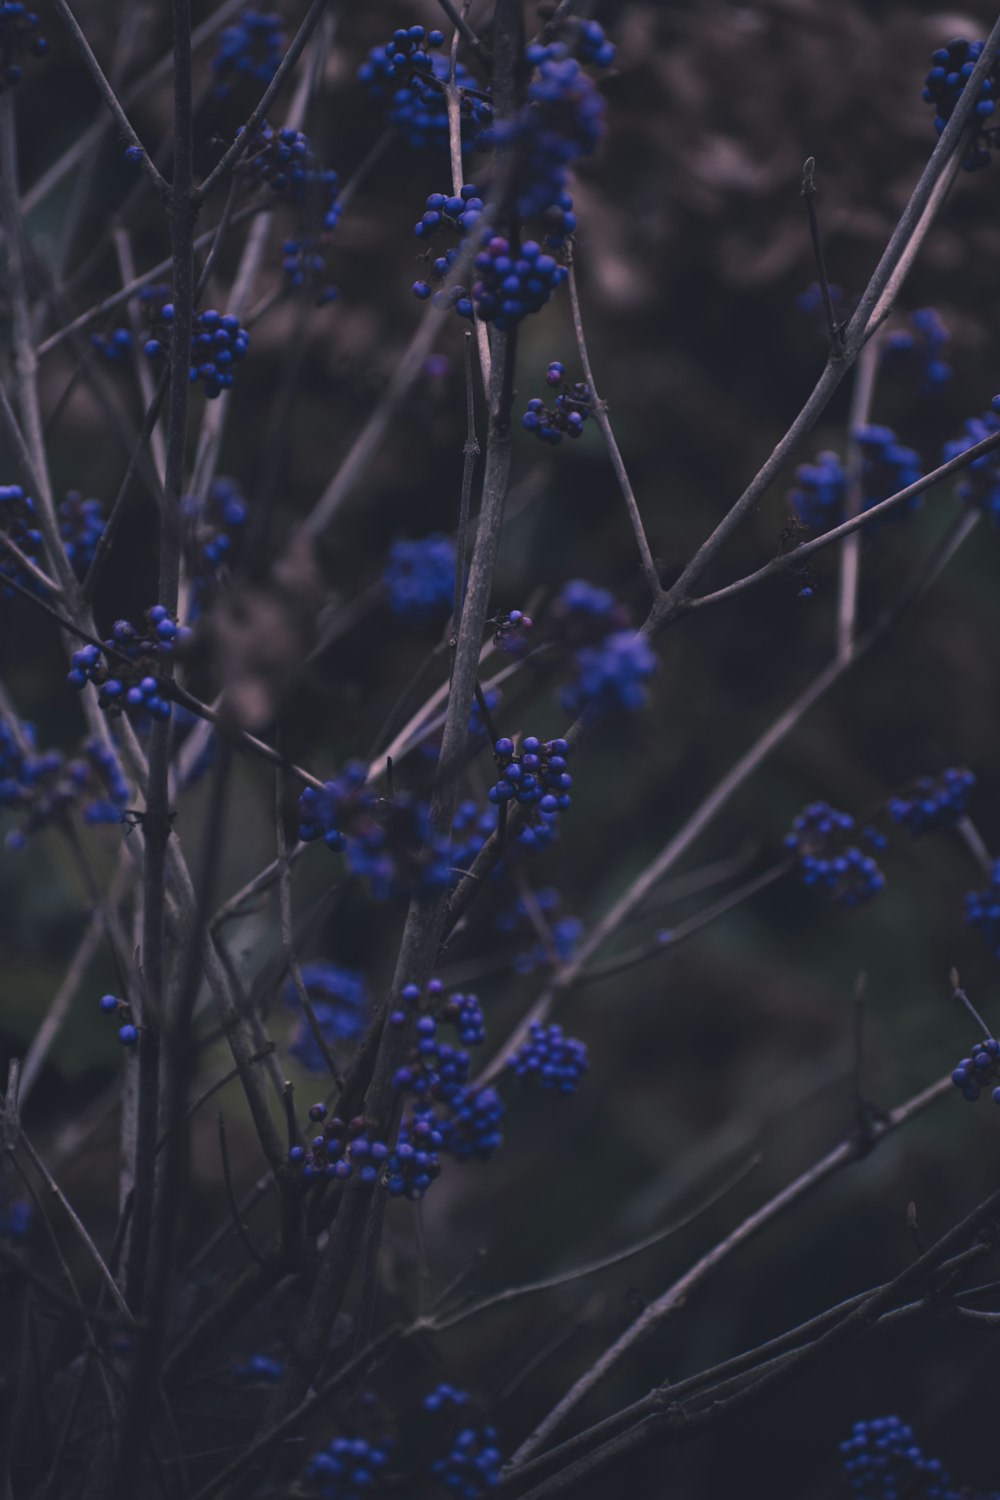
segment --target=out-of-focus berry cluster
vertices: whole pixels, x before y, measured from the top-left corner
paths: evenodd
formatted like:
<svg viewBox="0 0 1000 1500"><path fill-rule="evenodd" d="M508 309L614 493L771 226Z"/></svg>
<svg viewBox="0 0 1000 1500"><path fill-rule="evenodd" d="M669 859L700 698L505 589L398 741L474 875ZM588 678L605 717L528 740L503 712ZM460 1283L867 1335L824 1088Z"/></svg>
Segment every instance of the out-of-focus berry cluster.
<svg viewBox="0 0 1000 1500"><path fill-rule="evenodd" d="M646 683L658 667L658 658L645 637L629 629L606 635L598 645L579 648L574 659L576 678L560 693L560 701L567 712L579 714L591 722L612 714L637 712L646 705Z"/></svg>
<svg viewBox="0 0 1000 1500"><path fill-rule="evenodd" d="M517 949L512 957L515 974L526 975L538 968L550 965L555 960L564 964L571 958L583 935L583 926L579 919L571 915L558 913L563 900L560 893L555 887L542 887L534 895L534 901L547 926L552 948L539 939L528 947ZM520 938L533 930L529 905L524 896L518 896L510 907L502 909L493 920L496 930L506 936Z"/></svg>
<svg viewBox="0 0 1000 1500"><path fill-rule="evenodd" d="M912 1429L896 1415L858 1421L854 1425L850 1437L840 1444L841 1461L844 1473L857 1500L943 1500L996 1500L996 1495L975 1495L971 1490L955 1485L939 1460L925 1457Z"/></svg>
<svg viewBox="0 0 1000 1500"><path fill-rule="evenodd" d="M882 365L889 371L896 370L911 372L916 376L921 394L935 395L949 384L953 375L952 368L941 355L950 341L950 334L939 313L930 307L915 310L909 315L909 328L892 330L881 346Z"/></svg>
<svg viewBox="0 0 1000 1500"><path fill-rule="evenodd" d="M318 962L301 967L301 978L315 1018L327 1047L333 1049L338 1043L356 1041L370 1018L370 997L362 973L327 962ZM325 1072L327 1065L308 1017L301 1012L297 987L291 979L285 985L283 994L286 1005L298 1012L289 1045L290 1053L302 1067L314 1072Z"/></svg>
<svg viewBox="0 0 1000 1500"><path fill-rule="evenodd" d="M247 518L247 504L238 484L233 479L221 476L213 480L205 497L190 495L182 499L181 510L185 531L185 550L191 577L192 605L189 618L195 619L220 579L220 572L232 561Z"/></svg>
<svg viewBox="0 0 1000 1500"><path fill-rule="evenodd" d="M862 454L861 507L863 512L922 478L921 462L915 451L901 444L891 429L880 426L869 426L858 429L853 436ZM798 521L817 532L826 531L844 521L847 492L847 474L837 454L828 451L820 454L815 463L802 465L796 471L797 486L789 492L789 501ZM921 504L919 495L896 507L892 513L893 519L911 513ZM863 530L871 535L878 528L878 522L871 522Z"/></svg>
<svg viewBox="0 0 1000 1500"><path fill-rule="evenodd" d="M1000 959L1000 859L993 863L989 886L982 890L967 893L964 899L966 920L968 924L979 929L994 956Z"/></svg>
<svg viewBox="0 0 1000 1500"><path fill-rule="evenodd" d="M68 761L55 749L37 755L34 726L22 723L16 733L6 721L0 718L0 808L18 813L21 820L18 827L7 834L6 845L13 850L23 848L29 835L78 806L85 824L119 823L129 800L129 788L113 750L96 740L86 740L79 756Z"/></svg>
<svg viewBox="0 0 1000 1500"><path fill-rule="evenodd" d="M287 41L280 15L247 9L234 23L220 31L212 64L216 97L227 97L242 79L266 85L271 81L282 59Z"/></svg>
<svg viewBox="0 0 1000 1500"><path fill-rule="evenodd" d="M453 608L456 566L456 554L454 542L442 533L435 533L420 539L401 539L391 544L383 574L383 583L391 612L401 619L418 624L441 619Z"/></svg>
<svg viewBox="0 0 1000 1500"><path fill-rule="evenodd" d="M994 524L1000 524L1000 447L979 456L960 472L955 491L958 498L967 504L976 506L991 518ZM994 409L966 421L964 435L945 444L942 453L942 461L947 462L1000 431L1000 396L993 401Z"/></svg>

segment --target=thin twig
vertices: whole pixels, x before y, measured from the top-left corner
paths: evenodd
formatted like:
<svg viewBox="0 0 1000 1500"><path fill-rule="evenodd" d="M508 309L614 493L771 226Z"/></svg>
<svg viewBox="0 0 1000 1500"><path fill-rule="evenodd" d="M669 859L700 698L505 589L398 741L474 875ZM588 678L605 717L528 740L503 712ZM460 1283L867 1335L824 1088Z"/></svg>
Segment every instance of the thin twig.
<svg viewBox="0 0 1000 1500"><path fill-rule="evenodd" d="M584 376L593 406L593 416L601 431L618 485L625 503L636 544L639 550L644 576L655 600L664 593L645 531L635 496L608 415L606 402L598 395L585 337L575 270L575 253L572 240L567 250L568 283L576 341Z"/></svg>
<svg viewBox="0 0 1000 1500"><path fill-rule="evenodd" d="M141 152L140 165L159 197L166 202L169 198L171 189L156 167L131 124L112 86L103 72L83 32L65 0L52 0L57 14L62 18L87 68L118 128L130 146Z"/></svg>

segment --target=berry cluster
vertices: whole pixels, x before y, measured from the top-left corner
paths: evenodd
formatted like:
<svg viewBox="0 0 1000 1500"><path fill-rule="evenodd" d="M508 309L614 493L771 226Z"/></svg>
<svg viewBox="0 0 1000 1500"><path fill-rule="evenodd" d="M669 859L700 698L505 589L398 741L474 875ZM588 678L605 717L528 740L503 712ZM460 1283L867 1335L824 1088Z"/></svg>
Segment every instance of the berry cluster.
<svg viewBox="0 0 1000 1500"><path fill-rule="evenodd" d="M217 97L227 97L242 77L267 86L282 60L287 40L281 16L247 9L237 21L220 32L212 65L214 77L214 92Z"/></svg>
<svg viewBox="0 0 1000 1500"><path fill-rule="evenodd" d="M484 202L475 184L463 184L458 195L450 195L434 192L427 197L424 214L413 228L417 239L428 240L450 231L460 238L472 231L481 237L484 229L483 222ZM450 247L430 262L430 276L439 289L434 293L431 281L419 279L412 284L412 293L421 301L433 296L435 306L454 306L461 317L472 318L473 305L466 287L459 284L446 290L442 285L459 256L458 247Z"/></svg>
<svg viewBox="0 0 1000 1500"><path fill-rule="evenodd" d="M884 887L885 878L874 859L847 841L855 827L854 818L821 802L808 805L794 820L792 830L784 839L785 848L797 856L802 880L805 885L826 891L834 901L852 909L869 900Z"/></svg>
<svg viewBox="0 0 1000 1500"><path fill-rule="evenodd" d="M450 62L440 51L444 41L443 32L416 26L395 31L388 44L372 48L357 75L375 99L388 100L388 122L408 144L417 149L432 146L448 148L447 102L444 90L449 78ZM488 93L477 89L473 78L461 63L456 63L455 81L459 91L462 124L469 129L463 132L463 150L478 143L479 133L493 116Z"/></svg>
<svg viewBox="0 0 1000 1500"><path fill-rule="evenodd" d="M594 153L604 133L605 102L593 83L562 41L528 47L525 60L535 70L528 88L526 105L513 119L496 123L482 141L513 152L516 208L520 218L543 217L550 246L557 248L576 227L572 201L567 189L569 171L573 161ZM584 46L585 60L598 61L592 50L589 57Z"/></svg>
<svg viewBox="0 0 1000 1500"><path fill-rule="evenodd" d="M970 1491L955 1486L939 1460L926 1458L916 1440L912 1429L896 1415L859 1421L854 1424L851 1436L840 1444L841 1460L844 1472L857 1500L924 1500L975 1500ZM984 1495L978 1500L996 1500Z"/></svg>
<svg viewBox="0 0 1000 1500"><path fill-rule="evenodd" d="M337 287L328 280L329 269L327 260L328 237L326 233L304 233L300 237L284 240L282 248L283 252L282 267L292 288L307 291L316 306L323 306L337 299L339 292Z"/></svg>
<svg viewBox="0 0 1000 1500"><path fill-rule="evenodd" d="M218 579L220 569L231 561L247 518L247 504L238 484L230 478L218 477L212 482L206 497L188 495L181 500L181 512L185 529L185 548L192 581L194 614L198 613L203 602Z"/></svg>
<svg viewBox="0 0 1000 1500"><path fill-rule="evenodd" d="M913 450L901 445L892 430L881 426L866 426L852 434L862 453L862 509L867 510L923 477L919 457ZM847 483L846 474L838 456L830 451L820 454L815 464L801 465L796 472L797 485L789 494L789 502L800 524L822 533L843 522ZM921 496L915 496L893 512L894 519L913 512L921 504ZM865 527L866 534L873 534L879 523L874 522Z"/></svg>
<svg viewBox="0 0 1000 1500"><path fill-rule="evenodd" d="M367 769L362 762L348 762L339 778L326 782L322 791L307 786L299 798L299 837L306 843L322 838L333 852L345 851L350 872L367 880L372 898L381 902L397 896L431 897L459 880L455 849L450 840L430 837L429 805L404 793L396 793L392 799L380 797L366 785Z"/></svg>
<svg viewBox="0 0 1000 1500"><path fill-rule="evenodd" d="M456 872L453 846L448 839L430 837L430 804L403 793L396 793L392 800L384 799L377 804L382 817L364 816L355 824L346 850L348 865L353 874L367 879L373 900L384 901L394 897L406 898L411 894L428 898L456 883L460 877Z"/></svg>
<svg viewBox="0 0 1000 1500"><path fill-rule="evenodd" d="M390 1196L406 1198L410 1201L419 1201L440 1174L441 1169L439 1152L444 1141L437 1118L429 1108L417 1105L401 1122L396 1146L387 1159L384 1184Z"/></svg>
<svg viewBox="0 0 1000 1500"><path fill-rule="evenodd" d="M393 1086L399 1091L420 1099L448 1103L461 1090L468 1080L471 1064L469 1053L437 1039L438 1019L428 1011L423 1011L415 1022L416 1040L405 1063L393 1075ZM404 986L401 996L405 1003L414 1006L419 1005L419 993L414 985ZM407 1019L405 1011L397 1010L390 1015L390 1025L401 1026ZM485 1031L481 1028L481 1037L485 1038ZM452 1024L459 1024L456 1016Z"/></svg>
<svg viewBox="0 0 1000 1500"><path fill-rule="evenodd" d="M0 0L0 90L16 85L23 77L23 69L17 60L28 54L37 58L43 58L48 53L48 41L39 33L40 17L19 0Z"/></svg>
<svg viewBox="0 0 1000 1500"><path fill-rule="evenodd" d="M566 280L568 272L534 240L527 240L517 249L503 236L491 236L474 259L474 266L478 277L471 290L477 316L504 331L513 327L525 317L539 311L549 300L554 290Z"/></svg>
<svg viewBox="0 0 1000 1500"><path fill-rule="evenodd" d="M319 962L302 967L301 978L324 1040L330 1048L339 1042L356 1040L366 1026L370 1011L370 997L362 973L325 962ZM315 1072L325 1072L327 1066L307 1015L299 1014L290 1041L289 1050L303 1068ZM291 1008L299 1010L298 991L293 981L288 980L283 991L285 1003Z"/></svg>
<svg viewBox="0 0 1000 1500"><path fill-rule="evenodd" d="M965 919L969 925L979 928L994 956L1000 959L1000 859L993 864L989 887L980 891L965 894Z"/></svg>
<svg viewBox="0 0 1000 1500"><path fill-rule="evenodd" d="M243 171L257 184L266 185L272 193L296 204L308 204L316 209L317 227L332 232L340 218L338 175L334 170L322 167L305 135L292 127L274 127L262 120L255 130L243 162Z"/></svg>
<svg viewBox="0 0 1000 1500"><path fill-rule="evenodd" d="M554 887L544 887L535 892L535 903L548 922L552 945L558 960L564 963L571 958L582 937L584 927L578 918L568 915L556 916L562 901L561 893ZM531 926L529 908L525 899L519 896L510 907L497 914L494 924L497 930L506 935L522 933ZM544 943L537 941L532 945L515 953L513 963L515 974L527 975L539 967L547 967L552 961L552 955Z"/></svg>
<svg viewBox="0 0 1000 1500"><path fill-rule="evenodd" d="M418 279L411 289L420 301L432 296L432 283L439 287L432 297L436 306L453 307L460 316L471 319L473 312L484 321L493 322L500 330L509 329L526 316L540 310L566 278L568 272L534 240L527 240L518 248L508 239L491 233L484 216L485 203L475 184L464 184L456 197L435 192L426 199L426 209L414 232L418 238L426 240L446 231L460 236L475 235L480 246L473 262L475 277L470 291L465 285L442 286L458 257L458 247L451 247L431 261L430 280Z"/></svg>
<svg viewBox="0 0 1000 1500"><path fill-rule="evenodd" d="M950 366L941 356L950 340L950 333L936 310L928 307L915 310L909 317L909 328L896 330L890 333L882 345L881 358L886 366L911 370L916 374L922 394L936 394L951 381L953 372Z"/></svg>
<svg viewBox="0 0 1000 1500"><path fill-rule="evenodd" d="M78 578L84 577L92 561L105 527L102 503L95 498L84 498L82 491L70 490L58 508L59 531L67 558Z"/></svg>
<svg viewBox="0 0 1000 1500"><path fill-rule="evenodd" d="M566 769L570 748L567 740L559 739L543 742L538 737L528 736L522 741L519 752L513 740L503 736L495 742L494 751L501 778L488 791L489 800L496 805L515 799L520 805L537 809L544 814L552 814L569 807L571 802L569 791L573 779Z"/></svg>
<svg viewBox="0 0 1000 1500"><path fill-rule="evenodd" d="M21 826L7 835L6 844L11 850L24 848L28 836L74 806L80 805L85 824L119 823L129 799L129 789L114 752L97 740L85 741L80 757L67 762L57 750L35 755L35 734L32 724L21 724L19 736L0 718L0 807L17 811L25 818Z"/></svg>
<svg viewBox="0 0 1000 1500"><path fill-rule="evenodd" d="M564 644L576 646L597 642L611 631L623 629L628 626L630 617L627 608L616 600L609 590L593 585L582 579L573 579L564 584L552 607L551 618L560 639Z"/></svg>
<svg viewBox="0 0 1000 1500"><path fill-rule="evenodd" d="M402 1007L390 1013L389 1024L398 1028L408 1024L411 1013L416 1013L416 1040L405 1063L394 1074L393 1086L416 1100L408 1130L413 1133L418 1125L429 1128L434 1145L461 1162L475 1157L486 1161L502 1143L501 1129L505 1111L498 1094L490 1088L474 1091L466 1087L472 1062L467 1052L438 1041L437 1032L439 1021L454 1026L465 1045L480 1045L486 1034L481 1007L475 995L456 994L441 1005L442 981L431 979L423 992L415 983L404 986L401 992ZM434 1104L443 1106L443 1112L434 1111Z"/></svg>
<svg viewBox="0 0 1000 1500"><path fill-rule="evenodd" d="M576 679L561 691L560 701L568 713L581 714L590 722L609 714L637 712L646 704L645 683L656 670L658 659L645 637L630 630L625 630L606 635L598 645L581 647L575 654Z"/></svg>
<svg viewBox="0 0 1000 1500"><path fill-rule="evenodd" d="M0 529L23 554L34 562L42 561L43 536L36 523L34 500L18 485L0 485ZM23 567L15 555L0 546L0 577L6 577L23 587L40 592L40 586L33 574ZM11 596L14 590L4 589L6 595Z"/></svg>
<svg viewBox="0 0 1000 1500"><path fill-rule="evenodd" d="M532 398L522 419L522 426L542 441L552 444L559 443L564 433L571 438L579 437L588 418L592 413L593 403L589 386L581 381L570 386L564 379L565 368L561 362L551 361L546 374L546 382L550 387L561 388L552 408L547 407L541 397Z"/></svg>
<svg viewBox="0 0 1000 1500"><path fill-rule="evenodd" d="M505 1116L505 1107L497 1091L490 1086L478 1090L462 1089L449 1101L448 1114L437 1121L443 1150L457 1161L463 1162L473 1159L487 1161L503 1143L502 1126Z"/></svg>
<svg viewBox="0 0 1000 1500"><path fill-rule="evenodd" d="M368 773L366 763L359 761L348 761L340 776L325 783L323 792L311 787L304 788L299 800L299 822L298 837L305 842L312 842L321 838L333 852L343 851L347 842L343 827L374 806L377 798L365 785Z"/></svg>
<svg viewBox="0 0 1000 1500"><path fill-rule="evenodd" d="M895 796L888 801L888 812L893 821L904 825L914 833L930 832L952 827L966 815L968 803L976 779L973 773L963 768L947 768L937 778L921 777L914 782L905 795Z"/></svg>
<svg viewBox="0 0 1000 1500"><path fill-rule="evenodd" d="M971 1056L961 1059L951 1076L953 1084L969 1102L977 1101L983 1089L995 1080L1000 1079L1000 1043L992 1037L987 1037L973 1048ZM1000 1086L992 1090L993 1101L1000 1104Z"/></svg>
<svg viewBox="0 0 1000 1500"><path fill-rule="evenodd" d="M532 1085L566 1094L574 1092L589 1065L587 1048L583 1042L565 1035L558 1024L546 1025L538 1020L530 1025L530 1039L511 1055L508 1065L521 1083Z"/></svg>
<svg viewBox="0 0 1000 1500"><path fill-rule="evenodd" d="M431 1463L430 1474L459 1500L480 1500L499 1484L502 1455L497 1445L497 1432L493 1427L469 1423L468 1412L471 1402L468 1393L442 1383L424 1399L424 1410L431 1416L459 1424L446 1454Z"/></svg>
<svg viewBox="0 0 1000 1500"><path fill-rule="evenodd" d="M892 430L882 426L870 425L857 430L853 435L862 452L863 507L867 509L919 480L923 472L919 457L915 451L902 445ZM911 513L922 504L922 497L915 496L894 511L894 519ZM871 524L865 531L869 533L875 528Z"/></svg>
<svg viewBox="0 0 1000 1500"><path fill-rule="evenodd" d="M310 1140L308 1147L295 1144L289 1149L289 1160L292 1165L301 1168L303 1180L308 1183L322 1179L345 1181L353 1177L357 1168L357 1181L368 1184L375 1183L389 1155L389 1147L383 1142L369 1137L370 1122L362 1115L346 1121L337 1116L328 1117L327 1105L319 1101L310 1107L309 1118L313 1124L322 1126L322 1131Z"/></svg>
<svg viewBox="0 0 1000 1500"><path fill-rule="evenodd" d="M82 691L89 681L99 688L98 702L103 709L116 713L136 709L162 721L170 717L170 703L163 695L163 683L154 673L160 662L191 641L193 632L172 619L164 606L156 605L145 612L149 633L141 635L128 620L116 621L104 649L92 643L73 653L67 683Z"/></svg>
<svg viewBox="0 0 1000 1500"><path fill-rule="evenodd" d="M250 333L243 327L238 316L209 309L195 315L192 327L190 377L191 383L203 382L207 399L214 399L233 386L233 365L244 358L249 344ZM153 361L166 357L170 344L170 329L174 316L173 302L163 301L157 305L151 301L151 337L144 343L144 354Z"/></svg>
<svg viewBox="0 0 1000 1500"><path fill-rule="evenodd" d="M296 235L284 241L282 266L292 288L307 290L318 307L338 297L337 289L328 279L327 257L332 233L340 219L339 182L336 171L322 167L305 134L291 127L273 127L263 120L256 129L243 163L243 173L254 183L267 186L273 194L298 208L300 219Z"/></svg>
<svg viewBox="0 0 1000 1500"><path fill-rule="evenodd" d="M440 619L452 609L454 602L456 555L454 542L442 533L434 533L420 539L398 540L390 547L383 575L383 582L391 612L401 619L418 624Z"/></svg>
<svg viewBox="0 0 1000 1500"><path fill-rule="evenodd" d="M361 1438L337 1437L311 1458L305 1470L305 1480L317 1489L319 1500L358 1500L378 1482L389 1460L393 1444L387 1439L374 1443Z"/></svg>
<svg viewBox="0 0 1000 1500"><path fill-rule="evenodd" d="M21 1242L26 1238L30 1227L32 1208L29 1201L18 1199L7 1199L5 1195L0 1194L0 1240Z"/></svg>
<svg viewBox="0 0 1000 1500"><path fill-rule="evenodd" d="M483 844L492 834L496 827L496 813L491 809L481 809L473 800L463 800L457 808L452 827L452 859L456 869L468 869L474 862Z"/></svg>
<svg viewBox="0 0 1000 1500"><path fill-rule="evenodd" d="M100 999L99 1006L102 1013L113 1016L121 1023L118 1029L118 1039L123 1046L132 1047L137 1043L139 1032L133 1021L130 1007L127 1001L111 994L105 994Z"/></svg>
<svg viewBox="0 0 1000 1500"><path fill-rule="evenodd" d="M788 497L791 508L801 525L817 531L825 531L840 523L843 518L843 509L846 490L846 475L839 456L828 450L819 454L814 463L800 465L796 470L796 487L790 491Z"/></svg>
<svg viewBox="0 0 1000 1500"><path fill-rule="evenodd" d="M1000 450L994 450L975 459L963 470L956 485L956 496L964 502L976 506L989 515L994 524L1000 525ZM966 420L964 436L943 445L942 462L947 462L1000 431L1000 397L994 399L994 409L980 416Z"/></svg>
<svg viewBox="0 0 1000 1500"><path fill-rule="evenodd" d="M970 42L958 37L932 54L932 67L925 80L923 99L936 109L934 125L938 135L944 130L972 73L984 46L981 40ZM962 159L963 170L972 171L988 167L991 162L990 148L994 143L994 132L986 129L986 123L995 113L998 84L1000 80L995 66L983 81L973 110L974 135Z"/></svg>

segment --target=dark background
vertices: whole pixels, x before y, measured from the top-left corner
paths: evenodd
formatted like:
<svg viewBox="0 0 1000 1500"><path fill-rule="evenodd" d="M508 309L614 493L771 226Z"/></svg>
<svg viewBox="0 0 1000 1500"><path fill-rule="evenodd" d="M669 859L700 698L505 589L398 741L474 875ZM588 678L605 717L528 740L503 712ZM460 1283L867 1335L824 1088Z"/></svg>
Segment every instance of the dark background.
<svg viewBox="0 0 1000 1500"><path fill-rule="evenodd" d="M448 1168L421 1212L434 1288L441 1288L483 1244L490 1251L473 1285L482 1292L552 1273L642 1237L693 1205L758 1150L757 1170L678 1236L619 1269L473 1322L378 1382L389 1410L445 1372L491 1401L508 1452L648 1299L851 1128L851 996L859 973L867 975L864 1091L888 1108L950 1069L974 1037L949 995L952 964L989 1022L997 1021L996 963L962 916L962 893L984 882L958 838L897 839L883 859L888 888L869 908L842 912L787 877L667 957L575 994L556 1018L590 1046L592 1071L572 1100L509 1098L507 1144L493 1164ZM794 4L597 5L619 57L607 79L608 140L579 173L577 261L592 361L656 552L668 581L732 503L797 411L824 363L824 326L795 302L815 276L799 187L803 158L815 154L827 263L849 304L864 286L935 140L920 95L931 50L954 35L985 36L990 10L799 2ZM787 577L682 623L659 643L662 663L643 716L600 731L576 764L577 796L558 843L529 870L587 924L601 914L749 744L829 659L834 637L835 556L821 554L812 601ZM978 776L972 816L989 846L1000 818L1000 723L997 716L1000 536L985 520L927 598L815 708L702 837L684 869L742 852L744 875L774 859L795 811L817 798L859 814L915 775L966 763ZM332 260L341 299L307 315L287 296L260 317L232 404L221 464L263 508L267 556L322 490L392 370L421 312L407 290L418 267L411 229L427 193L447 185L447 160L394 146L344 213ZM582 1410L589 1417L744 1348L899 1270L914 1253L905 1218L911 1200L929 1242L996 1185L997 1121L988 1098L974 1109L948 1097L739 1250ZM796 1380L725 1432L578 1489L582 1500L620 1482L634 1496L704 1497L737 1491L812 1498L846 1494L835 1449L856 1418L898 1411L962 1483L996 1485L994 1337L940 1320L876 1336ZM952 331L953 382L933 400L898 375L881 378L873 409L929 466L998 390L998 168L959 180L900 298L899 313L932 304ZM645 597L626 518L596 429L552 451L518 433L513 480L529 498L506 527L494 600L541 615L563 580L580 576L617 591L641 620ZM391 539L454 527L465 433L459 320L439 342L451 371L420 382L373 466L322 540L323 587L341 601L378 578ZM289 751L320 773L364 752L441 632L400 626L377 600L294 685L280 707ZM24 1122L100 1240L112 1232L116 1186L113 1112L78 1147L65 1136L105 1094L121 1062L92 1003L114 976L97 964ZM48 835L0 861L5 1037L12 1050L34 1032L80 930L82 893L62 846ZM437 22L434 5L336 7L335 43L306 127L323 159L348 180L382 130L381 114L353 78L359 62L399 24ZM124 204L140 269L168 253L164 220L111 140L97 160L67 261L66 305L74 314L117 285L106 230ZM8 599L0 603L0 655L9 692L44 744L74 745L81 723L50 627ZM96 117L95 93L52 20L53 56L18 91L24 188ZM954 521L958 506L947 484L930 493L918 515L864 545L861 617L868 620ZM51 432L54 484L110 499L121 477L122 453L99 429L85 380ZM375 994L388 982L401 915L350 890L307 954L364 969ZM233 890L273 854L273 785L260 764L239 764L219 894ZM140 490L96 608L101 622L142 611L155 591L154 507ZM773 488L705 581L717 587L772 557L787 519L788 472ZM556 357L577 368L565 293L521 330L518 410ZM390 1210L384 1316L413 1312L417 1281L409 1204ZM217 1145L211 1109L194 1130L195 1209L183 1243L190 1250L219 1213ZM478 982L496 1045L542 983L503 971ZM551 679L500 712L501 729L556 734L565 722ZM487 892L446 955L457 966L500 947L491 922L505 891ZM203 171L255 100L246 89L198 114ZM276 910L267 904L232 939L249 973L276 950ZM262 1162L233 1092L224 1096L239 1183L252 1182ZM42 256L53 255L73 194L72 176L30 220ZM848 381L797 458L844 447ZM317 847L299 865L295 901L304 910L331 879L331 856ZM98 57L108 56L120 21L110 6L77 6ZM163 139L170 91L159 89L132 110L144 141ZM146 6L135 67L146 66L168 46L160 7ZM73 367L66 347L43 364L43 396L51 413ZM301 360L294 398L277 431L267 423L292 354ZM197 851L205 791L189 794L177 826ZM708 897L660 908L635 933L678 922ZM207 302L223 307L238 243L231 240ZM280 234L273 235L260 295L280 279ZM110 868L116 834L93 835L96 859ZM562 1332L566 1338L507 1394L508 1384ZM234 1354L263 1345L253 1322L234 1339ZM136 394L125 377L116 386L134 421ZM205 1058L205 1078L226 1066L218 1046ZM238 1251L216 1258L224 1278Z"/></svg>

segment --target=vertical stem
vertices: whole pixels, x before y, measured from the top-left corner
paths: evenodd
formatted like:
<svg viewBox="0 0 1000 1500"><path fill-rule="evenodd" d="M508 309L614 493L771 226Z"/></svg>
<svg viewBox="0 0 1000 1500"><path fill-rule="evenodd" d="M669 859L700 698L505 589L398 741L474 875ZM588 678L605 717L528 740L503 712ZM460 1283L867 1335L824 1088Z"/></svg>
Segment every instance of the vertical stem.
<svg viewBox="0 0 1000 1500"><path fill-rule="evenodd" d="M112 1500L125 1500L134 1493L145 1424L155 1393L172 1226L162 1221L157 1230L167 1243L154 1244L152 1235L160 1084L159 1027L167 1027L162 1079L167 1108L171 1110L186 1073L178 1058L188 1042L177 1030L189 1017L165 1015L165 897L167 851L171 833L169 807L169 722L156 722L152 731L144 828L146 839L143 891L142 964L144 983L144 1026L139 1048L140 1086L133 1209L127 1283L133 1308L141 1306L149 1321L133 1360L126 1415L122 1425L110 1494ZM193 191L193 103L191 61L190 0L172 0L173 41L174 169L169 201L174 313L171 335L164 490L160 516L159 601L173 615L177 608L180 568L180 507L184 472L194 295L194 227L198 210ZM173 1185L179 1168L180 1133L171 1132L159 1169L161 1202ZM189 940L196 953L201 934L196 930ZM164 676L173 676L168 657ZM157 1276L150 1275L155 1260Z"/></svg>
<svg viewBox="0 0 1000 1500"><path fill-rule="evenodd" d="M857 362L848 422L848 450L844 520L859 515L864 505L863 482L863 454L856 437L858 430L868 424L874 390L879 354L879 340L877 334L864 346ZM854 531L844 538L841 547L838 597L836 646L838 659L848 662L853 648L859 594L861 531Z"/></svg>

